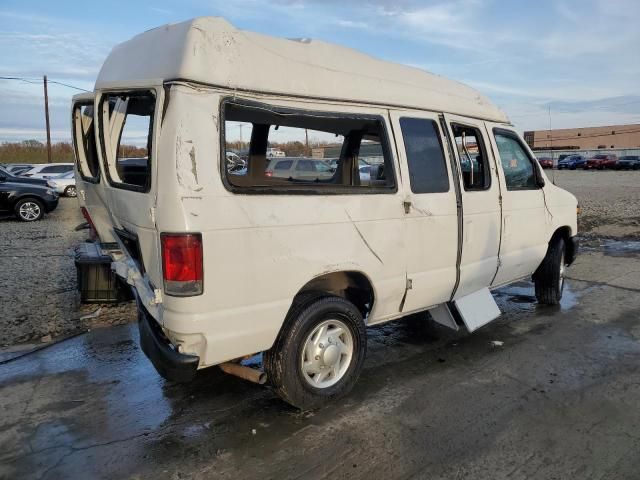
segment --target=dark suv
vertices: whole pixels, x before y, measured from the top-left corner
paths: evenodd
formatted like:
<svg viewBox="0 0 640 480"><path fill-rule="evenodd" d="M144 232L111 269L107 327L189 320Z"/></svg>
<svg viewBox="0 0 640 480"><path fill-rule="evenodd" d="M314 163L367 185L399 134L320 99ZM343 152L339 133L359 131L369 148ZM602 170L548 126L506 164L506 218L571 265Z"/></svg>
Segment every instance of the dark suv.
<svg viewBox="0 0 640 480"><path fill-rule="evenodd" d="M0 172L0 214L7 215L15 215L20 221L30 222L38 220L42 218L44 214L52 211L58 206L58 195L46 186L33 183L28 183L15 181L12 177Z"/></svg>
<svg viewBox="0 0 640 480"><path fill-rule="evenodd" d="M634 170L640 170L640 156L636 155L627 155L625 156L621 156L618 160L618 166L617 164L618 169L629 170L633 169Z"/></svg>

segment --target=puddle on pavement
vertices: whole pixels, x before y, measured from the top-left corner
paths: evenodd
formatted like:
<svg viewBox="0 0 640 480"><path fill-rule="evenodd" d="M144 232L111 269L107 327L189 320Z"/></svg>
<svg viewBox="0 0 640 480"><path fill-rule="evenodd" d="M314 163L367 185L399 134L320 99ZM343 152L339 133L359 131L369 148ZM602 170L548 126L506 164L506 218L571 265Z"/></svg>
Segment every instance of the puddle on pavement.
<svg viewBox="0 0 640 480"><path fill-rule="evenodd" d="M640 240L628 240L606 239L601 240L587 239L582 242L579 250L588 251L602 251L606 256L631 258L640 257Z"/></svg>
<svg viewBox="0 0 640 480"><path fill-rule="evenodd" d="M605 255L616 257L640 257L640 241L607 240L602 243L602 247Z"/></svg>
<svg viewBox="0 0 640 480"><path fill-rule="evenodd" d="M562 298L559 306L556 307L538 304L537 300L535 296L534 286L532 282L518 282L511 285L493 291L496 301L504 305L515 305L518 310L533 311L544 314L548 312L552 314L558 311L565 311L575 307L578 303L578 297L569 284L565 282Z"/></svg>

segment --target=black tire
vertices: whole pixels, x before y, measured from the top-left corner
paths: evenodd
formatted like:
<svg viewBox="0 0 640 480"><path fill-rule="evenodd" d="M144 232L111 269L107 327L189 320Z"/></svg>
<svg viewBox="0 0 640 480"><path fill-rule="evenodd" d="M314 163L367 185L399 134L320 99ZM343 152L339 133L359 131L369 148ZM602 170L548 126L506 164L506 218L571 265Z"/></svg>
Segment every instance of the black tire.
<svg viewBox="0 0 640 480"><path fill-rule="evenodd" d="M348 393L356 382L362 369L366 353L366 328L361 314L355 305L341 297L316 294L312 295L305 294L297 299L286 318L284 326L272 348L264 353L264 366L270 382L279 396L286 402L302 410L308 410L318 408L331 401ZM316 327L328 319L337 319L347 326L352 339L353 350L349 365L338 382L323 389L314 387L305 379L301 361L305 343Z"/></svg>
<svg viewBox="0 0 640 480"><path fill-rule="evenodd" d="M43 203L39 200L35 198L30 197L21 199L17 202L14 208L14 213L19 220L26 222L30 222L37 221L43 218L45 212Z"/></svg>
<svg viewBox="0 0 640 480"><path fill-rule="evenodd" d="M536 271L533 276L535 287L535 294L537 299L540 304L551 305L558 305L561 301L564 286L565 250L565 243L563 237L554 237L550 243L546 256Z"/></svg>
<svg viewBox="0 0 640 480"><path fill-rule="evenodd" d="M77 193L75 185L71 185L67 187L66 187L64 191L64 195L68 197L76 197L77 195Z"/></svg>

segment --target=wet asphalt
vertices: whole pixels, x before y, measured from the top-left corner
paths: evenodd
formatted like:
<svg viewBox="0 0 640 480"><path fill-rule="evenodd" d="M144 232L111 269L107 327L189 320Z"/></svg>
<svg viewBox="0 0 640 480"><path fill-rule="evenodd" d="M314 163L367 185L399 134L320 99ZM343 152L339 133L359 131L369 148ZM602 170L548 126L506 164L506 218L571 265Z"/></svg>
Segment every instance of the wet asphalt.
<svg viewBox="0 0 640 480"><path fill-rule="evenodd" d="M161 379L138 348L137 327L130 325L99 329L0 365L0 478L152 478L279 479L299 478L557 479L640 479L640 242L596 241L588 245L570 271L562 306L555 308L536 306L531 283L524 282L493 292L503 312L502 318L470 335L463 332L451 332L415 319L398 321L370 329L367 358L362 376L349 397L314 413L300 413L280 401L270 390L209 369L201 372L193 383L181 386Z"/></svg>

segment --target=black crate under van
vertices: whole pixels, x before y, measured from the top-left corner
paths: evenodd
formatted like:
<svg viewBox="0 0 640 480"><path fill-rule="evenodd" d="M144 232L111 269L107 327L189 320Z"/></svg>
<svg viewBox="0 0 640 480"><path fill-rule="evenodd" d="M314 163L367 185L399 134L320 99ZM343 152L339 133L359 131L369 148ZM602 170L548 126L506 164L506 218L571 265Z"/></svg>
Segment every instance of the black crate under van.
<svg viewBox="0 0 640 480"><path fill-rule="evenodd" d="M75 263L77 274L77 283L81 298L81 303L116 303L130 300L133 298L130 287L120 280L111 269L111 257L102 251L100 244L87 242L77 245L75 251Z"/></svg>

